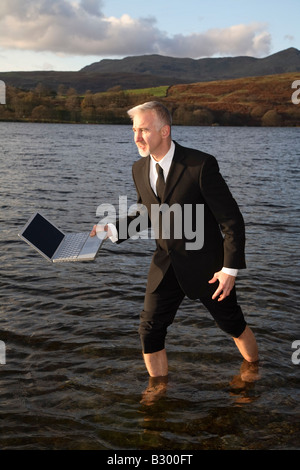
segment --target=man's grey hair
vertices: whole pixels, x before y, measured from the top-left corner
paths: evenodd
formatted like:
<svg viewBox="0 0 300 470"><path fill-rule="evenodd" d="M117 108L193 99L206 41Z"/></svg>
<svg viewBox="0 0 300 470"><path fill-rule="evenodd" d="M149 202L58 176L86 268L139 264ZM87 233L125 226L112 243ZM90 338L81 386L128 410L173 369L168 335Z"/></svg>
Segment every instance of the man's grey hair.
<svg viewBox="0 0 300 470"><path fill-rule="evenodd" d="M147 102L137 106L131 109L127 112L130 118L133 120L135 115L140 112L150 111L154 111L155 112L161 126L168 125L171 127L172 123L172 117L170 112L162 103L155 101L150 101L152 102Z"/></svg>

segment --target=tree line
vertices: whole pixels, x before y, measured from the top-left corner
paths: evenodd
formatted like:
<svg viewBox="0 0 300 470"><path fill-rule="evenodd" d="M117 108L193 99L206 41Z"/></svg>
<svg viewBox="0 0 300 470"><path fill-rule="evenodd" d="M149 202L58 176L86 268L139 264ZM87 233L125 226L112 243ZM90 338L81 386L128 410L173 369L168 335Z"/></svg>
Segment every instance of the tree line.
<svg viewBox="0 0 300 470"><path fill-rule="evenodd" d="M123 90L119 87L114 87L106 92L93 93L89 90L83 95L79 95L74 88L68 88L63 85L58 86L57 91L51 90L40 83L32 90L23 90L10 86L6 87L6 104L0 106L0 121L18 121L64 123L116 124L130 124L127 114L127 110L132 107L145 101L157 99L152 93L140 91L133 93ZM283 116L274 109L267 110L258 104L247 113L240 113L235 110L230 111L223 109L210 109L197 104L174 99L167 95L158 99L163 100L172 112L174 125L207 126L219 125L230 126L272 126L299 125L299 112L294 120L292 113L288 116Z"/></svg>
<svg viewBox="0 0 300 470"><path fill-rule="evenodd" d="M48 89L39 83L34 90L21 90L11 86L7 86L6 91L6 104L0 107L0 120L11 121L52 122L81 123L91 122L92 123L123 123L128 121L124 108L130 100L124 93L118 90L113 90L110 92L93 94L88 91L83 95L78 95L74 88L67 88L63 85L59 86L57 92Z"/></svg>

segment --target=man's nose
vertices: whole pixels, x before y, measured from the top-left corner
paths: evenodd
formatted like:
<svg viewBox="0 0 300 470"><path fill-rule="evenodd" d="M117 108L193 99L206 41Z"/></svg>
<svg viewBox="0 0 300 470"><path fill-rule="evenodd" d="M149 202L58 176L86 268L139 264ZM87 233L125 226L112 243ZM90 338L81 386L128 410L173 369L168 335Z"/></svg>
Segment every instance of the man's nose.
<svg viewBox="0 0 300 470"><path fill-rule="evenodd" d="M143 140L142 137L142 132L140 131L136 131L135 134L135 142L138 142Z"/></svg>

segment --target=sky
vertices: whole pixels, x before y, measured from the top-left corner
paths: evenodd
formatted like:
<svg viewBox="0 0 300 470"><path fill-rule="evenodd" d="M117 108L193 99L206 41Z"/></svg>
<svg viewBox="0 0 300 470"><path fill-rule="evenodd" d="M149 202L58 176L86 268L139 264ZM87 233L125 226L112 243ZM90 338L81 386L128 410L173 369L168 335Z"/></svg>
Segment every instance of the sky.
<svg viewBox="0 0 300 470"><path fill-rule="evenodd" d="M188 57L196 59L207 57L242 56L263 57L291 47L300 48L299 12L300 8L299 0L151 0L147 1L133 0L0 0L0 71L24 71L41 70L76 71L90 64L106 58L114 59L145 54L157 54L174 57Z"/></svg>

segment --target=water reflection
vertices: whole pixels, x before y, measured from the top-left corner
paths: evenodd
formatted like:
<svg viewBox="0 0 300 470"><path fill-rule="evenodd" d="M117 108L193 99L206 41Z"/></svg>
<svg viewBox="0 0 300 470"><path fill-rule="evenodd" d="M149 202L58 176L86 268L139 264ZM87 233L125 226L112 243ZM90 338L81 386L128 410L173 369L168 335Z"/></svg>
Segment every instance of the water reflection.
<svg viewBox="0 0 300 470"><path fill-rule="evenodd" d="M240 373L234 376L230 383L230 395L235 398L235 403L240 404L247 404L252 402L259 397L255 394L255 383L261 379L261 374L259 368L259 362L250 363L243 359L240 369Z"/></svg>
<svg viewBox="0 0 300 470"><path fill-rule="evenodd" d="M236 397L235 403L249 403L255 399L253 393L255 389L255 383L261 379L261 376L259 368L259 362L251 363L243 359L240 369L239 374L233 376L229 383L229 388L230 396ZM150 377L147 388L143 391L140 403L146 406L152 406L167 395L168 390L169 376L164 376L162 377ZM175 383L173 378L171 383L171 387L174 387ZM181 382L179 376L178 383Z"/></svg>
<svg viewBox="0 0 300 470"><path fill-rule="evenodd" d="M191 397L192 386L187 384L184 388L179 376L176 383L176 377L164 377L150 378L148 386L141 395L141 407L140 412L143 418L139 421L143 431L143 443L147 446L151 442L152 448L176 448L176 441L181 442L181 449L210 450L238 449L247 448L244 424L245 415L243 410L259 399L260 395L256 385L260 378L258 363L250 367L248 362L243 360L238 374L233 376L225 389L231 402L231 406L224 406L225 400L224 394L220 394L214 407L206 405L212 400L213 392L210 390L204 391L200 402L196 399L193 407ZM182 419L182 415L189 416L189 419ZM181 391L178 397L178 387ZM201 384L197 385L201 391Z"/></svg>

